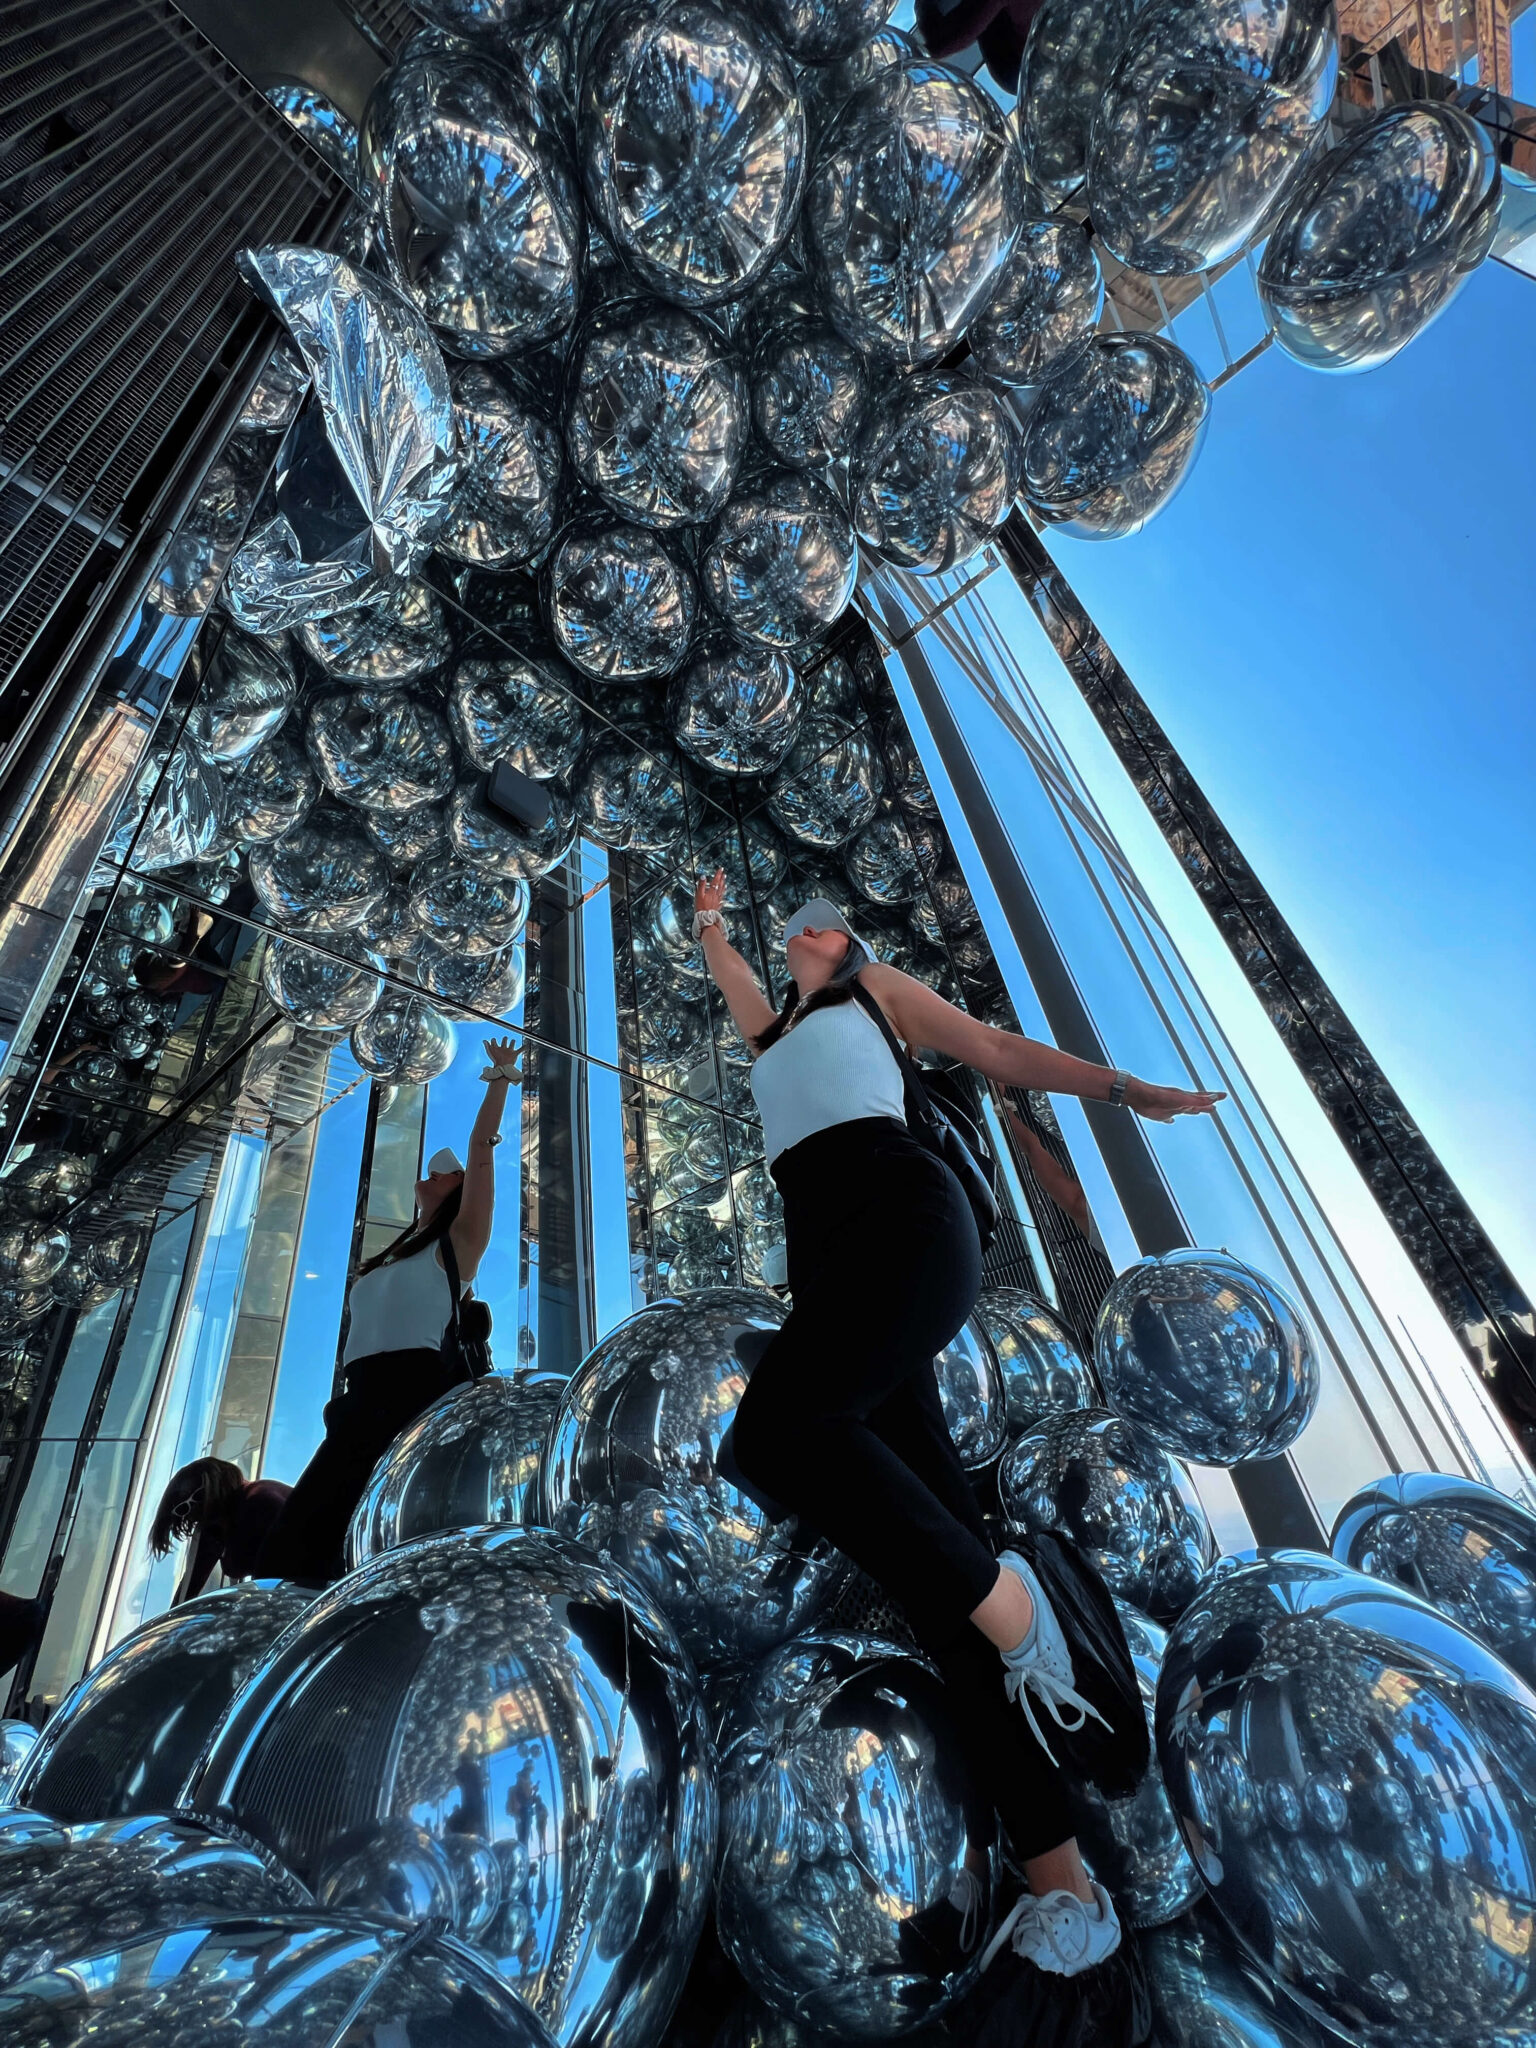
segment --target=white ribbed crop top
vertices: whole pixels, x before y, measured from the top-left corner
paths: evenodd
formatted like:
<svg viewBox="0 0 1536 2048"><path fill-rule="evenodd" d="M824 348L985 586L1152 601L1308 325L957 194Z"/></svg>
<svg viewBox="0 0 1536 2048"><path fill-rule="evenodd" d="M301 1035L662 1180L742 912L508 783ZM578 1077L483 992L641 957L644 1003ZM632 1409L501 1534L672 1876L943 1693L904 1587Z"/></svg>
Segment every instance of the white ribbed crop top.
<svg viewBox="0 0 1536 2048"><path fill-rule="evenodd" d="M904 1090L901 1072L875 1021L853 1000L812 1011L755 1061L751 1071L751 1088L764 1125L765 1151L769 1162L814 1132L855 1119L884 1116L904 1121Z"/></svg>
<svg viewBox="0 0 1536 2048"><path fill-rule="evenodd" d="M351 1321L343 1358L344 1365L378 1353L418 1349L438 1349L451 1313L452 1300L447 1275L438 1260L436 1243L407 1258L396 1260L360 1277L350 1292Z"/></svg>

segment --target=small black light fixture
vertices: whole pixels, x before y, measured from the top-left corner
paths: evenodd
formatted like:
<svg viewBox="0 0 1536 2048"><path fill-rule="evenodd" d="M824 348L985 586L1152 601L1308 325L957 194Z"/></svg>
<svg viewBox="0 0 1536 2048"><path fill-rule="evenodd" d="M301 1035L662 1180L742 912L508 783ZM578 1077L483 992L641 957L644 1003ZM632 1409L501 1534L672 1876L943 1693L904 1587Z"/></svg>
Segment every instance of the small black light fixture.
<svg viewBox="0 0 1536 2048"><path fill-rule="evenodd" d="M495 764L487 780L486 803L524 832L535 832L547 822L550 808L548 791L543 784L525 774L508 761L502 760Z"/></svg>

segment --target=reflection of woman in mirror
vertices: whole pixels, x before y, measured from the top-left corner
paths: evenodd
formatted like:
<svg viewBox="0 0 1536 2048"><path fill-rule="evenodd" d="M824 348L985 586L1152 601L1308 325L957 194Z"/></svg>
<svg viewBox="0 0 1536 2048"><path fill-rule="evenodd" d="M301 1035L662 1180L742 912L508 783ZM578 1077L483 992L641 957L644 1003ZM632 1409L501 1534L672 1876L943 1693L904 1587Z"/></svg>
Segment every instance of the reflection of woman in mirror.
<svg viewBox="0 0 1536 2048"><path fill-rule="evenodd" d="M485 1097L470 1134L467 1166L447 1146L434 1153L414 1190L415 1214L407 1230L360 1266L348 1298L350 1321L343 1357L344 1389L325 1409L326 1435L294 1488L293 1496L261 1548L258 1574L322 1586L343 1572L342 1540L374 1466L400 1432L453 1383L441 1346L453 1313L450 1263L466 1293L490 1242L494 1207L494 1155L508 1088L522 1077L513 1040L486 1041Z"/></svg>
<svg viewBox="0 0 1536 2048"><path fill-rule="evenodd" d="M175 1543L197 1538L172 1602L173 1606L200 1594L217 1565L226 1582L251 1577L260 1545L293 1490L281 1481L262 1479L247 1481L236 1463L209 1456L180 1468L171 1478L161 1498L150 1533L150 1549L155 1558L165 1557Z"/></svg>

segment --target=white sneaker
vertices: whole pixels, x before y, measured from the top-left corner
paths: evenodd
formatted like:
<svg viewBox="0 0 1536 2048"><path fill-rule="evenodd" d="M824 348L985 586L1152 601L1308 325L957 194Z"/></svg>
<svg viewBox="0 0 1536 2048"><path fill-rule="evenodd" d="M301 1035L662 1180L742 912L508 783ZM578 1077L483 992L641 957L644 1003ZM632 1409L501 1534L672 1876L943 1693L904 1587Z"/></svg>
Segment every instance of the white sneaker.
<svg viewBox="0 0 1536 2048"><path fill-rule="evenodd" d="M986 1900L984 1888L978 1876L967 1866L963 1866L953 1880L947 1895L947 1903L960 1915L961 1925L958 1940L962 1953L969 1956L981 1933Z"/></svg>
<svg viewBox="0 0 1536 2048"><path fill-rule="evenodd" d="M1088 1905L1068 1890L1053 1891L1039 1898L1025 1893L1005 1919L980 1960L984 1971L1005 1945L1043 1971L1071 1978L1103 1962L1117 1951L1123 1934L1112 1902L1102 1886L1093 1881L1094 1904Z"/></svg>
<svg viewBox="0 0 1536 2048"><path fill-rule="evenodd" d="M1022 1580L1034 1606L1034 1625L1026 1647L1001 1653L1006 1669L1005 1685L1009 1697L1020 1703L1033 1734L1053 1765L1056 1761L1036 1719L1029 1696L1032 1692L1060 1728L1071 1733L1081 1728L1090 1715L1107 1729L1109 1725L1101 1713L1076 1692L1070 1653L1062 1628L1033 1571L1021 1556L1011 1551L1002 1553L997 1562ZM1063 1709L1075 1710L1076 1719L1067 1719Z"/></svg>

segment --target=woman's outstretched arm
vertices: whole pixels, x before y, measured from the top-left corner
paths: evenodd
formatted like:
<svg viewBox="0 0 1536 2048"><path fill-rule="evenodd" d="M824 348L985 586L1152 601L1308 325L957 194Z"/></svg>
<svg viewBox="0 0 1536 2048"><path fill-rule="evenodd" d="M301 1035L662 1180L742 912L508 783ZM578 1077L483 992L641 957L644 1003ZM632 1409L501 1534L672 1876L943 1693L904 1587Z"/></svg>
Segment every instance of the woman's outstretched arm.
<svg viewBox="0 0 1536 2048"><path fill-rule="evenodd" d="M489 1066L485 1073L486 1094L470 1134L460 1207L449 1233L462 1279L472 1281L491 1238L494 1203L494 1148L499 1139L499 1128L509 1086L522 1078L517 1047L510 1038L486 1041L484 1047Z"/></svg>
<svg viewBox="0 0 1536 2048"><path fill-rule="evenodd" d="M1016 1033L997 1030L957 1009L925 984L885 964L877 962L859 977L877 997L900 1036L912 1045L926 1047L956 1059L999 1083L1101 1101L1108 1100L1116 1070L1082 1060ZM1190 1091L1130 1078L1124 1104L1149 1121L1169 1122L1179 1115L1209 1113L1225 1091Z"/></svg>
<svg viewBox="0 0 1536 2048"><path fill-rule="evenodd" d="M703 951L710 972L725 998L731 1017L750 1049L775 1016L747 961L731 944L721 924L707 924L702 927ZM712 877L698 881L695 900L697 912L721 911L725 890L724 870L718 868Z"/></svg>

